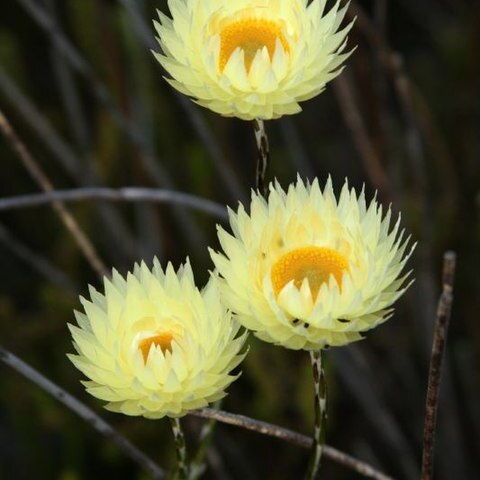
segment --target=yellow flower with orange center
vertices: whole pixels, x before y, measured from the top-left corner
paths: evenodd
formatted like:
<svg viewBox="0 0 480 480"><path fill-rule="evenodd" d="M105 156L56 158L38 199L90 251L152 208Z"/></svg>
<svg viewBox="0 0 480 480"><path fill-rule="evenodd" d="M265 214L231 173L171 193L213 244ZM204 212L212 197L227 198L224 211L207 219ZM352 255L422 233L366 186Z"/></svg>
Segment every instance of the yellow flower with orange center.
<svg viewBox="0 0 480 480"><path fill-rule="evenodd" d="M345 257L333 249L323 247L309 246L289 251L278 259L272 267L271 276L272 284L276 296L292 279L296 289L300 288L304 280L307 279L312 294L312 298L316 298L321 285L329 280L329 276L333 275L337 282L340 288L344 271L348 269L348 263Z"/></svg>
<svg viewBox="0 0 480 480"><path fill-rule="evenodd" d="M247 120L277 118L283 115L296 113L301 110L299 103L317 95L325 88L325 84L340 73L342 64L350 53L343 53L346 45L346 36L352 24L339 31L347 6L339 8L339 2L324 15L325 0L314 0L307 5L307 0L208 0L169 0L171 18L159 12L160 22L155 22L158 38L163 53L155 56L171 77L168 82L181 92L191 97L199 104L225 116L233 116Z"/></svg>
<svg viewBox="0 0 480 480"><path fill-rule="evenodd" d="M279 40L285 52L289 54L289 45L282 32L281 24L272 21L253 17L231 22L219 31L220 39L219 69L222 73L230 58L237 48L241 49L244 54L244 62L247 73L250 71L251 65L258 51L266 47L270 60L274 56L277 40Z"/></svg>
<svg viewBox="0 0 480 480"><path fill-rule="evenodd" d="M164 272L155 259L152 272L143 262L124 278L114 271L111 280L105 279L105 295L90 288L91 300L80 298L86 313L75 312L78 326L69 325L78 355L68 356L78 369L91 380L84 382L88 393L107 402L106 409L130 415L140 415L150 418L160 418L164 416L181 416L196 408L203 407L225 395L225 388L237 377L230 372L245 356L241 351L246 335L238 336L240 326L222 304L216 283L211 280L201 293L196 287L189 262L176 273L170 264Z"/></svg>
<svg viewBox="0 0 480 480"><path fill-rule="evenodd" d="M363 190L359 196L345 184L337 202L330 178L322 192L316 179L311 185L298 179L286 192L276 183L270 186L268 200L253 192L249 215L241 205L237 212L229 211L233 235L219 227L218 234L224 254L210 251L219 275L218 280L225 303L237 316L238 320L263 340L295 349L317 350L329 346L339 346L361 339L362 333L378 325L391 316L393 303L404 293L409 274L402 275L402 270L413 249L406 253L408 239L404 240L399 221L390 227L391 212L382 215L382 207L374 200L367 206Z"/></svg>

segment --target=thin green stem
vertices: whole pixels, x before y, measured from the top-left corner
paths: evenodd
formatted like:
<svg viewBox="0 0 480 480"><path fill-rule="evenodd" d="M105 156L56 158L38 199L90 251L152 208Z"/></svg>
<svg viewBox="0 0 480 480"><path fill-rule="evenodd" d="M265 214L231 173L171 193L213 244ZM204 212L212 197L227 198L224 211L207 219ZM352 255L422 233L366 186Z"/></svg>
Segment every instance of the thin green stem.
<svg viewBox="0 0 480 480"><path fill-rule="evenodd" d="M269 162L269 143L265 128L264 121L260 119L254 119L253 124L257 148L258 152L256 172L256 187L261 194L266 197L268 193L267 188L266 175Z"/></svg>
<svg viewBox="0 0 480 480"><path fill-rule="evenodd" d="M177 458L177 470L175 478L177 480L188 480L189 470L187 455L185 438L181 427L180 420L177 418L169 417L170 422L174 438L176 450Z"/></svg>
<svg viewBox="0 0 480 480"><path fill-rule="evenodd" d="M326 434L326 421L327 417L326 410L326 384L322 360L322 350L310 352L310 356L312 365L315 392L314 395L315 421L313 442L310 459L306 475L304 480L315 480L319 468L322 455L325 444Z"/></svg>
<svg viewBox="0 0 480 480"><path fill-rule="evenodd" d="M215 428L217 420L212 418L205 422L201 430L199 440L199 445L190 465L189 480L198 480L204 472L206 467L205 463L205 459L212 442ZM221 406L221 401L216 401L212 408L219 409Z"/></svg>

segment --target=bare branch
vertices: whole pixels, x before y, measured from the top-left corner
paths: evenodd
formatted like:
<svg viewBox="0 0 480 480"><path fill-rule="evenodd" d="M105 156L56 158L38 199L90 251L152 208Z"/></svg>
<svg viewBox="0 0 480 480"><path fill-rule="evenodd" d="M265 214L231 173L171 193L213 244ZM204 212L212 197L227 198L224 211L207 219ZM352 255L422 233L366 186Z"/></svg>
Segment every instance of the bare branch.
<svg viewBox="0 0 480 480"><path fill-rule="evenodd" d="M453 288L456 260L456 254L452 251L448 251L444 253L443 274L443 289L438 303L429 372L426 403L426 410L423 440L422 472L421 477L422 480L431 480L433 477L434 461L434 450L436 419L438 406L439 391L441 379L444 355L453 298Z"/></svg>
<svg viewBox="0 0 480 480"><path fill-rule="evenodd" d="M192 415L205 418L215 419L221 422L225 423L283 440L298 446L308 449L312 447L312 438L291 430L245 416L209 408L205 408L191 412ZM366 463L359 460L332 447L325 445L323 453L328 458L368 478L379 480L393 480L392 478L375 469Z"/></svg>
<svg viewBox="0 0 480 480"><path fill-rule="evenodd" d="M16 152L22 163L35 181L45 192L54 192L54 187L50 181L26 147L21 141L3 113L0 110L0 129L8 140L14 152ZM108 274L107 268L100 259L94 247L76 221L70 213L61 202L57 201L53 203L53 207L66 227L72 235L83 254L93 268L101 278Z"/></svg>
<svg viewBox="0 0 480 480"><path fill-rule="evenodd" d="M51 125L39 109L18 87L13 80L0 68L0 90L11 103L22 118L52 154L54 159L65 169L71 179L81 186L100 185L100 180L92 168L83 168L84 161L79 158L72 148ZM98 211L103 225L105 226L111 240L122 238L122 242L117 243L117 248L124 250L127 255L132 256L136 250L136 244L130 232L125 223L116 210L100 204Z"/></svg>
<svg viewBox="0 0 480 480"><path fill-rule="evenodd" d="M6 198L0 198L0 211L25 208L44 205L54 203L59 201L64 202L71 202L95 200L103 200L115 202L127 201L130 202L145 202L175 204L189 207L216 217L220 220L224 221L228 219L227 212L223 206L213 201L185 193L169 190L133 187L127 187L118 189L114 189L103 187L86 188L67 190L57 190L47 193L43 193L22 195Z"/></svg>
<svg viewBox="0 0 480 480"><path fill-rule="evenodd" d="M106 87L99 79L91 67L69 40L65 36L59 26L49 14L47 10L31 0L17 0L29 15L48 36L68 64L88 81L96 98L106 109L114 121L127 138L137 149L146 169L154 182L159 186L165 188L173 188L174 184L169 174L160 161L156 158L152 149L147 143L144 132L133 122L128 119L120 110L112 99ZM198 227L190 216L182 208L175 211L177 220L183 231L186 239L192 249L198 249L199 245L206 243L202 230Z"/></svg>
<svg viewBox="0 0 480 480"><path fill-rule="evenodd" d="M169 188L173 187L167 173L155 159L153 153L146 143L143 132L137 126L124 116L112 100L108 91L78 51L65 36L47 10L31 0L17 0L34 21L46 32L70 66L88 80L96 97L107 109L114 120L132 143L143 153L145 165L159 186ZM206 123L189 99L182 95L175 93L175 97L185 111L199 137L204 143L210 155L229 188L235 198L242 198L244 193L236 178L231 171L221 150L208 128ZM135 3L127 0L121 0L133 20L133 26L148 48L158 48L154 37L136 8Z"/></svg>
<svg viewBox="0 0 480 480"><path fill-rule="evenodd" d="M156 480L161 480L165 478L163 470L151 459L142 452L126 438L119 433L109 424L100 417L92 410L74 397L7 350L0 346L0 361L12 368L46 392L62 403L68 408L88 423L96 430L107 438L111 440L127 455Z"/></svg>
<svg viewBox="0 0 480 480"><path fill-rule="evenodd" d="M92 426L97 431L111 440L155 479L164 479L164 472L160 467L88 407L0 345L0 361L11 367L62 403ZM261 421L247 417L209 408L194 411L190 414L199 417L213 419L266 435L278 438L307 449L311 448L312 442L311 438L296 432ZM366 477L378 480L393 480L392 478L380 472L369 465L350 456L332 447L325 446L324 455L334 461L345 466Z"/></svg>

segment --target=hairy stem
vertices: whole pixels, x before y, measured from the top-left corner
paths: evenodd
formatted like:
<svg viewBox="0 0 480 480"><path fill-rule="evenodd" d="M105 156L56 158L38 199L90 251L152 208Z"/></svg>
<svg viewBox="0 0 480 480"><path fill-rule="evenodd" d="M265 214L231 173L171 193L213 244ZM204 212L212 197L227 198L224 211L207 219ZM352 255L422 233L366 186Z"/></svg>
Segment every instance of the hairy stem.
<svg viewBox="0 0 480 480"><path fill-rule="evenodd" d="M53 397L86 422L95 430L114 443L127 455L141 467L153 480L161 480L165 479L164 471L157 464L93 411L83 403L19 358L4 348L0 344L0 362L10 367Z"/></svg>
<svg viewBox="0 0 480 480"><path fill-rule="evenodd" d="M263 120L259 119L254 119L253 124L257 148L258 152L256 172L256 187L261 194L266 197L268 192L267 191L266 174L269 162L269 144Z"/></svg>
<svg viewBox="0 0 480 480"><path fill-rule="evenodd" d="M186 444L184 435L181 427L180 420L177 418L169 417L170 422L174 438L176 450L177 460L177 467L176 480L188 480L189 470L187 457Z"/></svg>
<svg viewBox="0 0 480 480"><path fill-rule="evenodd" d="M314 397L315 419L314 434L310 460L305 478L307 480L312 480L316 478L325 444L326 432L326 385L324 372L322 362L322 350L310 352L310 356L312 365L314 384Z"/></svg>

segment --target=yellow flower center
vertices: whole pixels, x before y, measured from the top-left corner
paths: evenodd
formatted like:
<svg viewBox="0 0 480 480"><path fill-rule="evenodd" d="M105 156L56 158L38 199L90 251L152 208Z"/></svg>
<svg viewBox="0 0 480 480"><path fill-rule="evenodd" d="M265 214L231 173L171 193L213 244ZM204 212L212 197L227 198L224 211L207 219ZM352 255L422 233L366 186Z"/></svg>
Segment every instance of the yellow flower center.
<svg viewBox="0 0 480 480"><path fill-rule="evenodd" d="M275 52L276 42L277 38L281 43L285 51L289 52L289 46L282 32L282 28L280 24L274 21L258 18L246 18L228 24L221 29L220 34L220 46L219 67L222 72L233 53L239 47L244 53L245 66L248 73L257 52L266 46L271 60Z"/></svg>
<svg viewBox="0 0 480 480"><path fill-rule="evenodd" d="M164 354L167 350L171 352L171 344L174 337L172 333L168 331L163 331L165 332L160 332L152 336L143 339L139 342L138 346L143 356L145 364L147 361L149 352L152 344L160 347Z"/></svg>
<svg viewBox="0 0 480 480"><path fill-rule="evenodd" d="M340 288L341 286L343 273L348 269L348 262L345 256L333 249L325 247L308 246L296 249L289 252L280 257L272 267L271 279L276 297L287 283L293 280L296 288L300 288L304 279L308 279L309 284L313 300L315 300L322 284L328 281L330 274L334 276Z"/></svg>

